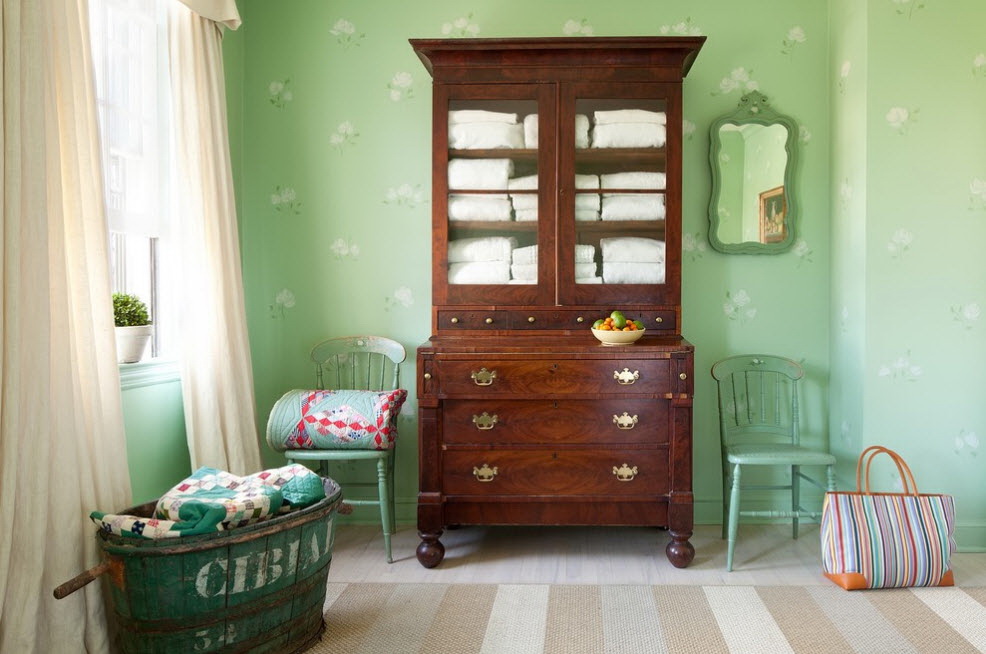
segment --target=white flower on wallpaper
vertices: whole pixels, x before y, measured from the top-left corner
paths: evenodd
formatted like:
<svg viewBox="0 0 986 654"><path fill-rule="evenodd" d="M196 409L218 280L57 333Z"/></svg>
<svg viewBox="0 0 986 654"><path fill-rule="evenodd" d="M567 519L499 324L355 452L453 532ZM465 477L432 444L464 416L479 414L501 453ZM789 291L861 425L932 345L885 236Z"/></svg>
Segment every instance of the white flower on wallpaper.
<svg viewBox="0 0 986 654"><path fill-rule="evenodd" d="M413 208L424 202L424 194L420 184L412 186L411 184L405 183L397 187L392 187L387 189L383 203L388 204Z"/></svg>
<svg viewBox="0 0 986 654"><path fill-rule="evenodd" d="M295 189L291 187L276 185L270 196L270 201L276 210L280 212L300 214L302 203L297 200L297 195Z"/></svg>
<svg viewBox="0 0 986 654"><path fill-rule="evenodd" d="M918 109L909 109L897 106L890 109L886 115L886 119L889 125L900 134L905 134L908 128L916 121Z"/></svg>
<svg viewBox="0 0 986 654"><path fill-rule="evenodd" d="M295 296L291 290L284 288L276 293L273 303L269 305L270 316L272 319L285 318L285 310L294 307L296 303Z"/></svg>
<svg viewBox="0 0 986 654"><path fill-rule="evenodd" d="M754 319L758 310L750 304L752 301L746 290L741 289L733 293L726 291L726 299L723 305L724 314L728 319L744 323Z"/></svg>
<svg viewBox="0 0 986 654"><path fill-rule="evenodd" d="M682 21L668 25L663 25L659 28L659 32L663 35L697 36L702 34L701 28L694 24L691 17L687 17Z"/></svg>
<svg viewBox="0 0 986 654"><path fill-rule="evenodd" d="M781 53L786 55L792 52L797 44L804 43L807 39L804 29L799 26L793 26L788 31L782 43Z"/></svg>
<svg viewBox="0 0 986 654"><path fill-rule="evenodd" d="M360 249L358 245L350 240L339 236L330 246L330 250L336 258L340 259L347 258L357 259L360 253Z"/></svg>
<svg viewBox="0 0 986 654"><path fill-rule="evenodd" d="M798 137L799 141L802 145L807 145L811 141L812 135L810 131L806 126L800 124L799 129L799 133Z"/></svg>
<svg viewBox="0 0 986 654"><path fill-rule="evenodd" d="M397 72L387 86L389 92L389 96L391 100L396 102L413 97L413 79L411 74L407 72Z"/></svg>
<svg viewBox="0 0 986 654"><path fill-rule="evenodd" d="M907 252L914 238L913 233L904 228L900 228L895 231L887 245L887 249L893 258L901 258L905 252Z"/></svg>
<svg viewBox="0 0 986 654"><path fill-rule="evenodd" d="M268 88L269 96L268 100L276 108L283 108L289 102L293 100L293 93L288 87L291 79L270 81Z"/></svg>
<svg viewBox="0 0 986 654"><path fill-rule="evenodd" d="M973 65L973 74L979 76L986 77L986 53L980 53L974 58Z"/></svg>
<svg viewBox="0 0 986 654"><path fill-rule="evenodd" d="M878 371L878 376L891 379L909 381L915 381L923 375L923 371L921 367L911 362L910 357L912 353L908 350L905 355L899 357L891 363L881 365Z"/></svg>
<svg viewBox="0 0 986 654"><path fill-rule="evenodd" d="M924 3L919 0L890 0L895 7L896 13L900 15L906 15L909 19L915 10L919 10L924 8Z"/></svg>
<svg viewBox="0 0 986 654"><path fill-rule="evenodd" d="M682 235L682 251L689 257L692 262L702 257L703 253L707 251L708 247L704 234L702 232L686 233Z"/></svg>
<svg viewBox="0 0 986 654"><path fill-rule="evenodd" d="M572 19L567 20L562 27L562 34L569 36L591 36L595 33L593 28L586 18L584 18L579 21Z"/></svg>
<svg viewBox="0 0 986 654"><path fill-rule="evenodd" d="M362 39L365 38L365 33L358 33L354 24L344 18L339 18L330 30L330 34L336 37L336 43L347 49L351 46L359 46Z"/></svg>
<svg viewBox="0 0 986 654"><path fill-rule="evenodd" d="M683 119L682 124L682 133L685 140L691 140L693 136L696 131L696 125L692 120Z"/></svg>
<svg viewBox="0 0 986 654"><path fill-rule="evenodd" d="M473 14L469 13L466 17L461 17L449 22L443 23L441 29L442 34L446 36L457 37L473 37L479 34L480 30L478 24L473 22Z"/></svg>
<svg viewBox="0 0 986 654"><path fill-rule="evenodd" d="M851 70L851 63L849 60L844 60L841 66L839 74L838 87L840 94L845 94L847 89L848 80Z"/></svg>
<svg viewBox="0 0 986 654"><path fill-rule="evenodd" d="M970 456L977 456L980 445L980 440L977 434L963 429L959 433L954 440L954 453L962 455L967 454Z"/></svg>
<svg viewBox="0 0 986 654"><path fill-rule="evenodd" d="M408 308L414 304L414 299L413 294L410 288L406 286L401 286L394 290L392 296L385 298L385 311L389 311L390 307L399 307Z"/></svg>
<svg viewBox="0 0 986 654"><path fill-rule="evenodd" d="M811 256L813 252L807 242L804 238L798 238L793 245L792 252L798 259L798 267L803 263L812 263Z"/></svg>
<svg viewBox="0 0 986 654"><path fill-rule="evenodd" d="M751 91L759 90L759 83L750 78L752 72L743 67L739 67L732 70L729 75L725 77L720 81L718 90L712 92L712 95L727 94L737 91L744 93Z"/></svg>
<svg viewBox="0 0 986 654"><path fill-rule="evenodd" d="M975 210L986 209L986 180L975 178L970 182L970 210Z"/></svg>
<svg viewBox="0 0 986 654"><path fill-rule="evenodd" d="M976 302L971 302L966 304L954 306L951 308L954 319L962 325L965 329L970 329L976 325L980 319L982 314L981 306Z"/></svg>
<svg viewBox="0 0 986 654"><path fill-rule="evenodd" d="M332 147L342 152L347 146L354 145L359 135L353 124L349 121L344 121L338 125L335 132L330 135L329 142Z"/></svg>

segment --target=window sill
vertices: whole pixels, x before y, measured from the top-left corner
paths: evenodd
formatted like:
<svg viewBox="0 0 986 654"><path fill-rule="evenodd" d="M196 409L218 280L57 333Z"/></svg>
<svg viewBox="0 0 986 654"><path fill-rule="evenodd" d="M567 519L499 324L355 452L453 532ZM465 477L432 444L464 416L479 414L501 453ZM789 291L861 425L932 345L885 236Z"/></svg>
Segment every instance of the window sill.
<svg viewBox="0 0 986 654"><path fill-rule="evenodd" d="M148 361L128 364L124 363L119 364L121 389L125 391L130 389L172 382L180 381L180 373L177 361L160 359L154 359Z"/></svg>

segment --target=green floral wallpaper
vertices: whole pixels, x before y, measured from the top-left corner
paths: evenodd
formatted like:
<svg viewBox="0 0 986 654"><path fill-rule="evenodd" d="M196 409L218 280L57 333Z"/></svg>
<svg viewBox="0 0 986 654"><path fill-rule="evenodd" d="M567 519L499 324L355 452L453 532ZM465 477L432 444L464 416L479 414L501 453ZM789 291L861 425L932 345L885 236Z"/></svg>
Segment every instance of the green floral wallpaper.
<svg viewBox="0 0 986 654"><path fill-rule="evenodd" d="M986 548L986 480L978 435L986 432L986 412L977 401L986 389L986 340L979 309L986 300L986 278L979 253L986 225L986 42L982 35L986 9L980 0L787 0L620 0L616 2L491 0L400 2L393 0L239 0L244 26L225 36L231 127L259 423L284 390L314 383L306 352L323 337L372 332L398 339L409 350L402 380L411 393L401 418L398 454L398 518L413 522L417 479L414 350L430 333L430 78L407 43L408 38L702 34L709 36L684 85L683 332L697 349L694 466L697 522L719 522L720 470L715 388L707 370L720 357L743 352L775 352L803 362L808 379L802 414L808 441L830 446L840 455L842 486L850 484L855 457L865 444L878 442L898 450L910 460L923 490L949 491L957 495L961 546ZM794 248L779 256L723 255L708 247L708 124L732 110L745 90L765 92L776 110L798 121L800 157L797 178L802 229ZM281 459L268 450L265 461L276 465ZM770 506L767 495L751 499Z"/></svg>

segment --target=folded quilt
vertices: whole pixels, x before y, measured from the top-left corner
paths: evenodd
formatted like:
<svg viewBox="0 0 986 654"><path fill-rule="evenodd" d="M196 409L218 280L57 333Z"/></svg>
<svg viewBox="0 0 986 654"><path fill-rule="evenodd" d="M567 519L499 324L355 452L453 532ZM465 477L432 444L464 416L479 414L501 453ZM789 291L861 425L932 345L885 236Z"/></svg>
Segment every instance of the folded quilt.
<svg viewBox="0 0 986 654"><path fill-rule="evenodd" d="M611 262L604 261L602 265L602 275L604 283L608 284L621 283L665 283L665 263Z"/></svg>
<svg viewBox="0 0 986 654"><path fill-rule="evenodd" d="M484 195L455 194L449 196L448 205L448 217L449 221L464 220L489 221L507 221L511 220L512 205L507 195L494 194Z"/></svg>
<svg viewBox="0 0 986 654"><path fill-rule="evenodd" d="M489 261L487 262L473 262L453 263L449 264L448 280L450 284L504 284L510 281L510 263L506 261L499 262Z"/></svg>
<svg viewBox="0 0 986 654"><path fill-rule="evenodd" d="M449 147L453 149L487 149L510 148L515 149L524 147L524 141L523 126L518 124L509 124L501 122L470 122L472 123L449 124Z"/></svg>
<svg viewBox="0 0 986 654"><path fill-rule="evenodd" d="M448 246L447 260L451 263L490 261L510 261L512 253L517 246L517 240L513 237L475 237L453 240L449 241Z"/></svg>
<svg viewBox="0 0 986 654"><path fill-rule="evenodd" d="M525 147L531 149L536 149L538 146L538 114L530 114L524 118L523 124ZM585 149L589 147L589 119L587 115L577 114L575 117L575 147L578 149Z"/></svg>
<svg viewBox="0 0 986 654"><path fill-rule="evenodd" d="M512 263L517 264L537 264L537 245L518 247L512 251ZM575 263L593 263L595 255L595 246L588 244L576 244L575 249Z"/></svg>
<svg viewBox="0 0 986 654"><path fill-rule="evenodd" d="M665 242L659 240L640 237L614 237L600 239L600 246L603 262L660 263L665 261L666 246Z"/></svg>
<svg viewBox="0 0 986 654"><path fill-rule="evenodd" d="M654 123L619 123L617 124L597 124L592 130L592 148L650 147L663 147L666 141L666 126Z"/></svg>
<svg viewBox="0 0 986 654"><path fill-rule="evenodd" d="M665 199L663 194L614 194L603 197L601 207L601 220L658 220L665 217Z"/></svg>
<svg viewBox="0 0 986 654"><path fill-rule="evenodd" d="M600 175L600 186L604 189L641 189L660 190L666 188L666 173L658 172L635 171Z"/></svg>
<svg viewBox="0 0 986 654"><path fill-rule="evenodd" d="M613 110L595 111L593 117L596 125L630 123L653 123L662 125L666 125L666 113L637 109L623 109L621 110Z"/></svg>
<svg viewBox="0 0 986 654"><path fill-rule="evenodd" d="M513 160L504 158L494 159L468 159L454 158L449 160L448 169L448 185L450 189L498 190L507 188L510 176L513 172L514 165Z"/></svg>
<svg viewBox="0 0 986 654"><path fill-rule="evenodd" d="M89 516L103 531L125 537L148 539L158 539L207 534L253 524L276 515L310 506L326 497L322 478L302 465L293 464L242 477L213 468L203 467L171 489L158 500L153 517L148 518L130 515L94 512Z"/></svg>
<svg viewBox="0 0 986 654"><path fill-rule="evenodd" d="M518 124L518 115L515 113L495 112L484 110L453 110L448 112L448 124L478 123L498 123Z"/></svg>
<svg viewBox="0 0 986 654"><path fill-rule="evenodd" d="M403 389L380 391L341 389L337 390L293 390L286 393L275 403L268 420L266 437L268 443L275 451L330 448L337 449L387 450L394 447L397 435L397 418L408 393Z"/></svg>

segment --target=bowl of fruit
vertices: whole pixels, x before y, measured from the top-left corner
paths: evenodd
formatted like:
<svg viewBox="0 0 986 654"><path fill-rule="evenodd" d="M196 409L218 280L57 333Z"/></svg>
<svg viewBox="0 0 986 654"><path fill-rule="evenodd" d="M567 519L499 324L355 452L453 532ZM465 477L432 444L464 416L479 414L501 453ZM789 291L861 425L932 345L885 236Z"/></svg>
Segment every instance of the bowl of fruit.
<svg viewBox="0 0 986 654"><path fill-rule="evenodd" d="M593 324L591 330L594 336L604 345L611 346L632 344L643 336L645 329L642 321L629 319L621 311L615 310L607 317L596 320Z"/></svg>

